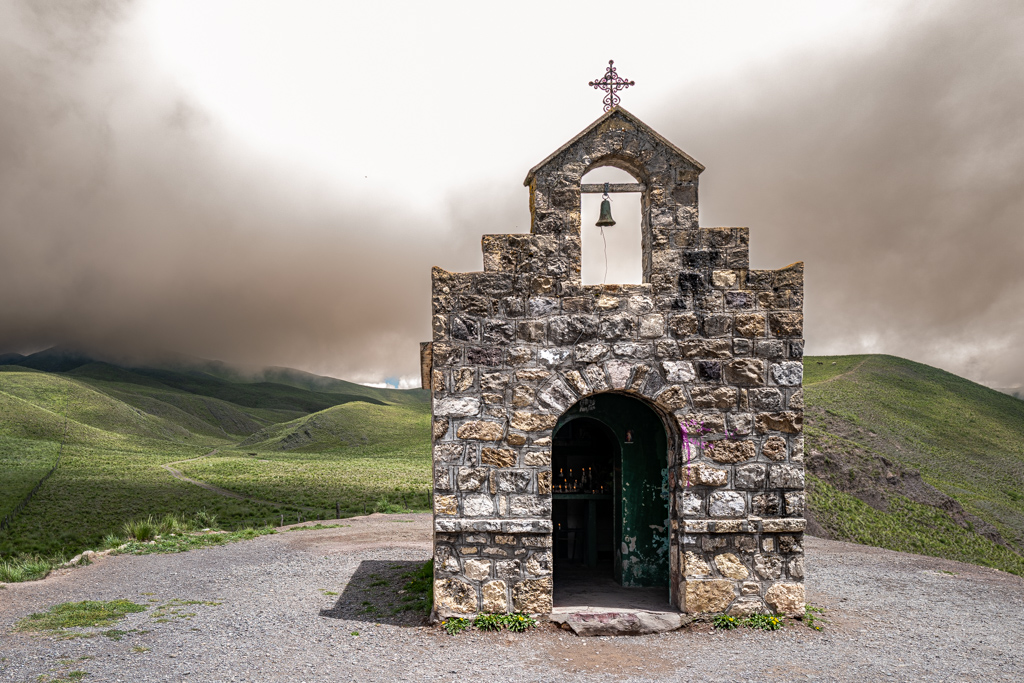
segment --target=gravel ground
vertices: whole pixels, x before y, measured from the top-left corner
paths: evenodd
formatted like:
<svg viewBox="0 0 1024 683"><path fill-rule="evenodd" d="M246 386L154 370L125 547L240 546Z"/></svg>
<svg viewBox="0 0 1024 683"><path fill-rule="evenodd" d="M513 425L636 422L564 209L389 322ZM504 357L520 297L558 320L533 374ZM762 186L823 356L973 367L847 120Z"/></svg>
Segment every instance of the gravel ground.
<svg viewBox="0 0 1024 683"><path fill-rule="evenodd" d="M57 572L45 580L0 588L0 681L37 681L85 670L87 681L448 681L482 676L492 680L542 681L613 680L657 681L822 680L1018 680L1024 675L1024 579L976 566L808 537L806 547L808 597L813 604L827 608L830 625L818 633L795 623L778 632L715 632L703 625L672 633L628 638L579 638L549 626L524 634L467 632L451 638L408 613L393 615L386 605L399 599L400 576L429 558L430 527L428 515L375 515L347 520L342 528L277 534L234 544L173 555L104 557L88 567ZM121 599L158 606L178 599L220 604L172 604L156 616L153 609L129 615L115 627L126 632L118 641L102 635L68 639L10 631L18 619L64 601Z"/></svg>

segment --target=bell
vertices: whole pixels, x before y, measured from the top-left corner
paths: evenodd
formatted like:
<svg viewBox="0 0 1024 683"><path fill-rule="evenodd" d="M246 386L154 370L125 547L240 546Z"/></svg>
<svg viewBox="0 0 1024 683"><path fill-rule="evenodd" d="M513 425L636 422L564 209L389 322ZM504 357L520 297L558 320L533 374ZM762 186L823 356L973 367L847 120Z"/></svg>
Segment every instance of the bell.
<svg viewBox="0 0 1024 683"><path fill-rule="evenodd" d="M600 216L596 223L596 226L604 227L605 226L611 226L615 225L615 221L612 217L611 212L610 201L605 194L605 197L602 201L600 209Z"/></svg>

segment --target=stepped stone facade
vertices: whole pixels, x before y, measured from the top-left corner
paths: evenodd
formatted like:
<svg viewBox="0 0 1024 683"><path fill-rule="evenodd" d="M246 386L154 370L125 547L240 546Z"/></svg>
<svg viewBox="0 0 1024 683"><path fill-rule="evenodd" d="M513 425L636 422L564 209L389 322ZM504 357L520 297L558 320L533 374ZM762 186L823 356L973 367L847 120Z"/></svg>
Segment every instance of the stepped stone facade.
<svg viewBox="0 0 1024 683"><path fill-rule="evenodd" d="M619 106L615 107L528 173L531 233L483 236L483 272L455 273L433 268L433 342L424 346L424 385L432 391L433 439L435 612L440 617L488 612L550 613L553 593L552 436L560 417L580 401L611 392L634 397L656 412L666 430L667 452L661 454L666 480L658 483L667 499L666 542L656 551L668 554L669 578L665 601L688 613L802 613L804 504L802 354L803 263L776 270L749 269L748 229L698 227L698 178L704 167ZM581 177L600 165L629 171L641 184L643 285L581 285ZM679 426L690 419L705 425L712 448L686 447Z"/></svg>

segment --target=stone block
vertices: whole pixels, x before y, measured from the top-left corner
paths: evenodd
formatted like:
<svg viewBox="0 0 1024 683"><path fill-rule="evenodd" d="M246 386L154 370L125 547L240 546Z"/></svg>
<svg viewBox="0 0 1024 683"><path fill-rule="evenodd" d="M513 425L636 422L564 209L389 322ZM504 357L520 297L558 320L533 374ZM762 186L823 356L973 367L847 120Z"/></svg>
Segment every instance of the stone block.
<svg viewBox="0 0 1024 683"><path fill-rule="evenodd" d="M517 461L517 456L516 452L510 449L494 448L484 447L481 451L481 464L497 467L514 467Z"/></svg>
<svg viewBox="0 0 1024 683"><path fill-rule="evenodd" d="M543 348L538 351L537 356L538 362L546 367L553 368L558 366L565 362L571 355L571 351L566 348Z"/></svg>
<svg viewBox="0 0 1024 683"><path fill-rule="evenodd" d="M728 289L735 286L737 282L737 272L734 270L715 270L712 274L712 285L717 288L724 289Z"/></svg>
<svg viewBox="0 0 1024 683"><path fill-rule="evenodd" d="M711 494L709 498L709 512L711 517L734 518L743 516L746 512L746 501L744 496L740 493L732 491L716 491Z"/></svg>
<svg viewBox="0 0 1024 683"><path fill-rule="evenodd" d="M509 432L505 437L505 442L509 445L515 447L523 446L527 443L527 439L525 435L514 432Z"/></svg>
<svg viewBox="0 0 1024 683"><path fill-rule="evenodd" d="M781 576L782 566L782 558L776 555L754 554L754 570L758 576L765 580L770 580L777 579Z"/></svg>
<svg viewBox="0 0 1024 683"><path fill-rule="evenodd" d="M507 584L501 580L495 580L484 583L481 590L482 596L482 611L486 613L501 614L508 613Z"/></svg>
<svg viewBox="0 0 1024 683"><path fill-rule="evenodd" d="M512 406L517 407L525 407L533 405L536 401L536 390L532 387L525 385L518 385L513 389Z"/></svg>
<svg viewBox="0 0 1024 683"><path fill-rule="evenodd" d="M693 382L696 378L696 374L692 362L686 361L662 361L660 364L665 377L666 381L670 383L676 383Z"/></svg>
<svg viewBox="0 0 1024 683"><path fill-rule="evenodd" d="M491 560L475 559L465 560L463 573L466 578L475 581L482 581L490 576Z"/></svg>
<svg viewBox="0 0 1024 683"><path fill-rule="evenodd" d="M671 316L668 323L669 330L677 337L683 338L691 336L696 334L698 329L698 320L696 315L691 312L686 314L679 314Z"/></svg>
<svg viewBox="0 0 1024 683"><path fill-rule="evenodd" d="M787 455L787 447L785 439L779 436L771 436L766 439L761 449L762 455L773 461L780 462L785 460Z"/></svg>
<svg viewBox="0 0 1024 683"><path fill-rule="evenodd" d="M700 516L703 499L700 495L679 491L676 495L678 515L687 516ZM684 465L684 483L685 481L685 472L686 468Z"/></svg>
<svg viewBox="0 0 1024 683"><path fill-rule="evenodd" d="M487 421L470 421L459 426L456 432L457 438L469 440L497 441L501 439L504 432L504 425L500 423Z"/></svg>
<svg viewBox="0 0 1024 683"><path fill-rule="evenodd" d="M769 328L773 337L802 337L803 314L796 312L777 312L769 314Z"/></svg>
<svg viewBox="0 0 1024 683"><path fill-rule="evenodd" d="M648 314L640 316L640 328L639 333L641 338L650 339L658 338L664 335L665 331L665 319L663 315L659 314Z"/></svg>
<svg viewBox="0 0 1024 683"><path fill-rule="evenodd" d="M748 490L755 490L763 488L766 480L767 466L762 464L752 464L737 467L735 473L734 484L737 489Z"/></svg>
<svg viewBox="0 0 1024 683"><path fill-rule="evenodd" d="M449 468L446 464L434 465L433 473L434 489L436 491L450 491L452 487L451 485Z"/></svg>
<svg viewBox="0 0 1024 683"><path fill-rule="evenodd" d="M679 410L689 407L689 400L685 388L681 386L669 386L656 396L655 402L671 410Z"/></svg>
<svg viewBox="0 0 1024 683"><path fill-rule="evenodd" d="M466 517L484 517L495 515L494 505L494 501L491 496L478 494L464 496L463 501L463 511Z"/></svg>
<svg viewBox="0 0 1024 683"><path fill-rule="evenodd" d="M460 467L458 471L457 476L457 486L460 491L479 491L485 485L490 470L487 468Z"/></svg>
<svg viewBox="0 0 1024 683"><path fill-rule="evenodd" d="M458 499L453 495L434 495L433 497L435 514L440 515L456 515L458 512Z"/></svg>
<svg viewBox="0 0 1024 683"><path fill-rule="evenodd" d="M509 507L511 515L520 516L549 517L551 513L551 496L529 495L514 495L509 497Z"/></svg>
<svg viewBox="0 0 1024 683"><path fill-rule="evenodd" d="M802 382L802 378L803 366L802 362L784 362L782 363L773 363L770 370L772 380L775 384L783 386L799 386Z"/></svg>
<svg viewBox="0 0 1024 683"><path fill-rule="evenodd" d="M634 365L631 361L614 360L606 363L605 368L612 387L616 389L623 389L628 386L630 377L632 373Z"/></svg>
<svg viewBox="0 0 1024 683"><path fill-rule="evenodd" d="M725 381L734 384L745 386L758 386L764 384L764 361L753 358L739 358L724 364L725 372Z"/></svg>
<svg viewBox="0 0 1024 683"><path fill-rule="evenodd" d="M711 574L711 569L707 562L702 558L693 552L685 552L683 559L683 573L686 578L696 578L709 577Z"/></svg>
<svg viewBox="0 0 1024 683"><path fill-rule="evenodd" d="M803 557L794 557L789 560L788 569L789 577L793 579L804 579L804 561Z"/></svg>
<svg viewBox="0 0 1024 683"><path fill-rule="evenodd" d="M524 455L524 465L536 467L550 467L551 463L551 450L542 450L540 451L527 451Z"/></svg>
<svg viewBox="0 0 1024 683"><path fill-rule="evenodd" d="M496 472L497 491L500 493L523 493L528 491L531 483L531 471L525 470L508 469Z"/></svg>
<svg viewBox="0 0 1024 683"><path fill-rule="evenodd" d="M571 370L564 373L565 380L572 389L575 392L580 395L586 395L589 391L586 381L581 373L576 370Z"/></svg>
<svg viewBox="0 0 1024 683"><path fill-rule="evenodd" d="M763 314L757 313L742 313L736 315L734 321L734 326L735 334L742 337L751 338L762 337L765 333L765 318Z"/></svg>
<svg viewBox="0 0 1024 683"><path fill-rule="evenodd" d="M746 579L750 574L747 568L737 556L731 553L724 553L715 556L714 562L720 574L724 577L736 580Z"/></svg>
<svg viewBox="0 0 1024 683"><path fill-rule="evenodd" d="M691 389L691 395L693 402L693 407L697 409L711 409L728 410L736 407L739 391L732 387L718 387L696 386Z"/></svg>
<svg viewBox="0 0 1024 683"><path fill-rule="evenodd" d="M772 516L781 514L782 510L781 505L781 497L776 493L763 493L752 496L752 513L759 516Z"/></svg>
<svg viewBox="0 0 1024 683"><path fill-rule="evenodd" d="M699 379L705 381L713 381L721 379L721 363L718 361L697 360L695 365Z"/></svg>
<svg viewBox="0 0 1024 683"><path fill-rule="evenodd" d="M537 579L527 579L514 584L512 589L513 595L513 603L516 611L531 614L550 614L552 607L552 600L553 584L551 576Z"/></svg>
<svg viewBox="0 0 1024 683"><path fill-rule="evenodd" d="M735 597L735 593L732 580L711 579L713 580L686 580L685 585L685 610L689 613L720 613L726 610Z"/></svg>
<svg viewBox="0 0 1024 683"><path fill-rule="evenodd" d="M741 597L735 601L728 611L728 615L739 618L744 618L756 614L763 614L768 612L764 602L758 597Z"/></svg>
<svg viewBox="0 0 1024 683"><path fill-rule="evenodd" d="M535 577L546 576L552 574L552 555L550 551L534 552L526 562L525 569L527 575Z"/></svg>
<svg viewBox="0 0 1024 683"><path fill-rule="evenodd" d="M728 482L728 471L721 469L712 467L702 462L698 462L689 466L683 465L684 473L684 477L688 477L691 485L715 487L727 486Z"/></svg>
<svg viewBox="0 0 1024 683"><path fill-rule="evenodd" d="M798 433L802 431L802 426L803 418L802 414L792 411L783 411L776 413L758 413L755 418L756 429L760 433L765 433L773 431L777 431L785 433Z"/></svg>
<svg viewBox="0 0 1024 683"><path fill-rule="evenodd" d="M447 418L435 418L432 423L432 437L435 441L443 438L447 433L450 422Z"/></svg>
<svg viewBox="0 0 1024 683"><path fill-rule="evenodd" d="M786 489L804 489L804 471L802 467L794 465L780 464L773 464L769 475L771 488Z"/></svg>
<svg viewBox="0 0 1024 683"><path fill-rule="evenodd" d="M806 497L804 491L793 491L784 493L785 509L785 515L791 517L802 517L805 511Z"/></svg>
<svg viewBox="0 0 1024 683"><path fill-rule="evenodd" d="M800 583L775 583L765 593L765 601L777 613L789 616L800 616L804 613L805 601L804 585Z"/></svg>
<svg viewBox="0 0 1024 683"><path fill-rule="evenodd" d="M439 615L444 616L474 613L478 611L477 597L475 588L471 585L455 578L434 579L434 599Z"/></svg>
<svg viewBox="0 0 1024 683"><path fill-rule="evenodd" d="M574 357L577 362L582 363L594 363L604 358L610 350L610 347L601 343L582 343L574 346Z"/></svg>
<svg viewBox="0 0 1024 683"><path fill-rule="evenodd" d="M511 427L526 432L530 432L541 431L551 429L555 426L558 418L554 415L549 415L517 411L514 412L510 422Z"/></svg>
<svg viewBox="0 0 1024 683"><path fill-rule="evenodd" d="M433 458L435 462L445 462L458 463L463 460L466 448L465 444L459 443L454 443L444 442L433 445Z"/></svg>
<svg viewBox="0 0 1024 683"><path fill-rule="evenodd" d="M712 442L705 447L706 455L716 462L727 464L733 464L753 459L755 456L755 446L753 442L746 440L721 440ZM714 446L708 450L707 446Z"/></svg>

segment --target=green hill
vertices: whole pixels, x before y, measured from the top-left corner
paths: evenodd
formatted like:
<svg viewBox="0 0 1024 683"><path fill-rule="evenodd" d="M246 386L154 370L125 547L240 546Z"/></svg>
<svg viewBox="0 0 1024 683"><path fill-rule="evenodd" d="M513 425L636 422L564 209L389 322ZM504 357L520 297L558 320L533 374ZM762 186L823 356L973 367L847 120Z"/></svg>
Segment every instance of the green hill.
<svg viewBox="0 0 1024 683"><path fill-rule="evenodd" d="M1024 575L1024 402L941 370L892 356L809 357L805 359L806 444L809 502L817 533L867 544L973 562Z"/></svg>
<svg viewBox="0 0 1024 683"><path fill-rule="evenodd" d="M333 516L336 508L355 515L390 499L425 509L429 484L429 407L425 392L382 391L328 378L285 384L288 374L277 370L266 377L220 377L194 367L125 367L71 352L54 350L30 356L4 355L0 369L0 519L11 513L64 453L59 466L6 528L0 530L0 560L29 555L52 557L98 546L105 535L117 532L125 521L138 516L174 513L189 516L201 510L215 514L227 528L276 520ZM252 499L241 500L217 494L175 477L172 471L212 466L208 480ZM245 453L230 450L245 440Z"/></svg>

